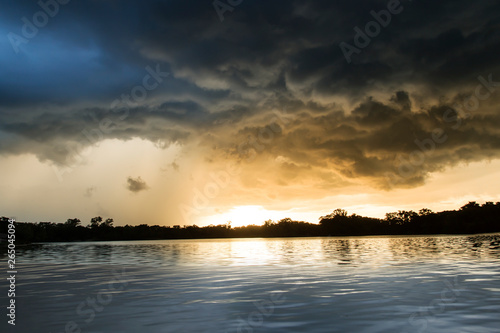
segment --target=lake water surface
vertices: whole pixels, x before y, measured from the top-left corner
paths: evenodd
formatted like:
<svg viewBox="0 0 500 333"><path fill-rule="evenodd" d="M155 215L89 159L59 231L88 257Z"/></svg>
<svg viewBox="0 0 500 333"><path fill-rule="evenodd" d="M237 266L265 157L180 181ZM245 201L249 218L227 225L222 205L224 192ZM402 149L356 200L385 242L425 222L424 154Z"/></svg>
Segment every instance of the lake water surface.
<svg viewBox="0 0 500 333"><path fill-rule="evenodd" d="M2 332L162 332L464 332L500 332L500 234L489 235L467 236L374 237L181 240L39 244L17 249L16 303L17 307L16 328L10 327L3 313ZM8 286L3 278L0 284L4 300Z"/></svg>

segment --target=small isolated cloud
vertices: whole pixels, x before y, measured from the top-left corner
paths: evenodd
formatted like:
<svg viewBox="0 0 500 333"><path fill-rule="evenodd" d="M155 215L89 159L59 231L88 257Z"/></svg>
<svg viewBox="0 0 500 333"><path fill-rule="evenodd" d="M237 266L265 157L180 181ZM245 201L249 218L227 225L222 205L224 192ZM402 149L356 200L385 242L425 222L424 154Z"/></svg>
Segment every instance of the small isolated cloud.
<svg viewBox="0 0 500 333"><path fill-rule="evenodd" d="M133 177L128 177L127 180L127 189L132 192L137 193L141 191L149 189L149 187L144 180L141 179L141 177L138 177L134 179Z"/></svg>
<svg viewBox="0 0 500 333"><path fill-rule="evenodd" d="M95 187L90 187L85 190L84 196L88 198L91 198L96 189Z"/></svg>
<svg viewBox="0 0 500 333"><path fill-rule="evenodd" d="M170 164L170 165L175 171L179 171L180 166L175 161Z"/></svg>
<svg viewBox="0 0 500 333"><path fill-rule="evenodd" d="M174 162L165 165L165 167L161 167L160 170L162 172L167 172L171 170L178 171L176 172L180 171L180 166L176 161L172 161Z"/></svg>

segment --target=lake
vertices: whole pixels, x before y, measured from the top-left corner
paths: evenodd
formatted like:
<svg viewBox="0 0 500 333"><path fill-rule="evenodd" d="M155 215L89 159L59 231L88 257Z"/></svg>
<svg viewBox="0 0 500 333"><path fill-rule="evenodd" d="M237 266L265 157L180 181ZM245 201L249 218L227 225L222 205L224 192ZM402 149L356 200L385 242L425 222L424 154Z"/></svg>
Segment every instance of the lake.
<svg viewBox="0 0 500 333"><path fill-rule="evenodd" d="M500 332L500 234L447 236L346 237L134 241L37 244L17 249L16 302L16 329L6 323L6 315L2 315L2 332L155 332L401 332ZM4 301L8 284L3 277L0 284Z"/></svg>

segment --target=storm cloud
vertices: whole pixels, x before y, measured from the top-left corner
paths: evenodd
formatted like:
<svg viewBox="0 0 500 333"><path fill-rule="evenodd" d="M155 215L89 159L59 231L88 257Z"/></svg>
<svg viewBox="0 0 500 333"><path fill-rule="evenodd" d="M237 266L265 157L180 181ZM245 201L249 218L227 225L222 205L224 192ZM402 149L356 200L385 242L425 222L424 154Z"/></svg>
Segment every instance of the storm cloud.
<svg viewBox="0 0 500 333"><path fill-rule="evenodd" d="M175 144L190 146L213 163L231 161L267 171L268 182L284 185L308 177L325 187L363 181L377 188L411 187L424 184L429 174L458 164L498 158L500 153L499 81L500 5L497 1L401 1L399 13L347 62L340 43L355 45L357 27L362 31L374 18L372 13L387 9L388 1L318 1L245 1L225 13L222 21L210 1L151 1L147 5L139 1L73 1L59 8L58 13L31 38L23 37L24 16L31 21L41 7L34 2L20 1L2 9L0 29L2 36L0 58L4 65L0 79L0 154L33 154L46 163L69 166L77 162L84 149L107 139L128 140L139 137L165 147ZM128 189L136 193L148 187L139 179L128 178ZM25 38L26 42L13 42L9 32ZM284 116L281 120L275 116L277 111Z"/></svg>

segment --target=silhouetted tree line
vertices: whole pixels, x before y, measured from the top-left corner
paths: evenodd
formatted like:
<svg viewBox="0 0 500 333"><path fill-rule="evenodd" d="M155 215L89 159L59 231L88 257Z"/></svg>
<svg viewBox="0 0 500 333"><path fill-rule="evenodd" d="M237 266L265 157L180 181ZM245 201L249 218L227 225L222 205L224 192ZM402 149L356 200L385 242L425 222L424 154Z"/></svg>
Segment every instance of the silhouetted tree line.
<svg viewBox="0 0 500 333"><path fill-rule="evenodd" d="M107 240L142 240L165 239L217 238L240 237L288 237L388 235L437 234L466 234L500 232L500 203L487 202L481 205L475 202L469 202L458 210L437 212L424 208L418 212L401 210L397 212L387 213L384 219L365 217L354 214L350 215L344 209L336 209L330 214L320 217L318 224L284 218L276 222L271 220L265 221L263 225L251 225L239 227L231 227L230 223L200 227L195 225L189 226L164 226L143 224L132 226L113 226L114 221L110 218L104 220L100 216L92 218L87 226L82 226L81 221L76 218L68 219L65 223L42 222L35 223L21 222L16 222L16 242L51 242L74 241ZM7 218L1 217L2 227L7 223Z"/></svg>

